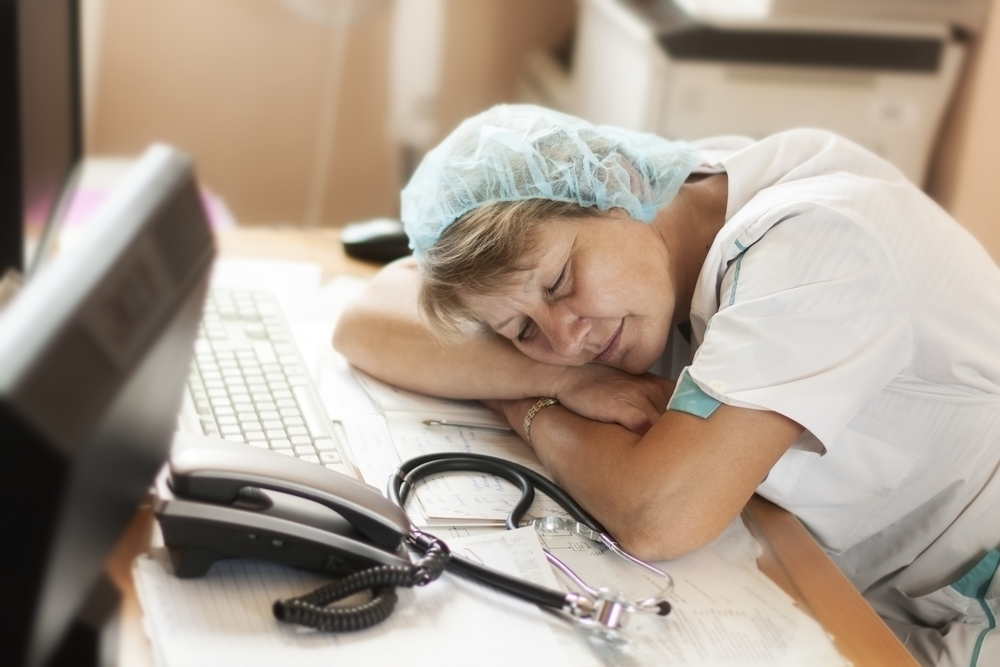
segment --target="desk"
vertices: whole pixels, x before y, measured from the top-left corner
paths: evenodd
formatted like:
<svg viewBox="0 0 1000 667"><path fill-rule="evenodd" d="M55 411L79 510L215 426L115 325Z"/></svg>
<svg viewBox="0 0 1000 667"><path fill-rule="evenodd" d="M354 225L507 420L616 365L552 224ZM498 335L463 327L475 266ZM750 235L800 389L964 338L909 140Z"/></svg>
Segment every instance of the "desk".
<svg viewBox="0 0 1000 667"><path fill-rule="evenodd" d="M838 650L857 667L917 666L916 662L794 516L756 495L745 508L742 519L764 548L764 553L758 561L760 569L794 599L801 608L818 620L833 637ZM220 232L219 239L221 253L227 255L317 262L322 266L325 280L340 274L369 277L377 270L377 266L345 257L336 230L252 228ZM142 630L140 609L131 577L131 561L148 547L153 523L150 508L143 508L137 514L108 563L109 574L123 592L120 663L129 667L153 665L150 647Z"/></svg>

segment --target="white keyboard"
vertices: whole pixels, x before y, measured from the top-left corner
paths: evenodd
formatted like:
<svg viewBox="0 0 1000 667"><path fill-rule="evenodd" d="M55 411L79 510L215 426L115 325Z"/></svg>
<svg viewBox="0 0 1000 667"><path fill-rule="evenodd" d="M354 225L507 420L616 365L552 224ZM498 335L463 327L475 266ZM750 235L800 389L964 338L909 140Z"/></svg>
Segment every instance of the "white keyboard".
<svg viewBox="0 0 1000 667"><path fill-rule="evenodd" d="M266 292L214 288L209 291L179 422L181 430L245 443L309 461L354 477L358 476L321 403L282 312L273 296Z"/></svg>

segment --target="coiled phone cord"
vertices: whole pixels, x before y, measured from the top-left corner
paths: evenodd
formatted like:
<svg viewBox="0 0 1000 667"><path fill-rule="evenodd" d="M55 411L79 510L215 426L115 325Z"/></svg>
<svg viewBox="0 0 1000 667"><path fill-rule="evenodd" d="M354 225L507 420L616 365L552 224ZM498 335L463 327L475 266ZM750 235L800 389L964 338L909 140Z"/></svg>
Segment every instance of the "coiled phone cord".
<svg viewBox="0 0 1000 667"><path fill-rule="evenodd" d="M380 623L392 613L398 599L395 588L402 586L407 587L422 586L438 578L449 560L449 552L445 543L436 539L425 549L425 556L412 566L377 566L356 572L300 597L276 601L273 606L273 614L280 620L327 632L344 632L362 630ZM357 605L333 607L329 606L351 595L366 590L372 591L371 599Z"/></svg>

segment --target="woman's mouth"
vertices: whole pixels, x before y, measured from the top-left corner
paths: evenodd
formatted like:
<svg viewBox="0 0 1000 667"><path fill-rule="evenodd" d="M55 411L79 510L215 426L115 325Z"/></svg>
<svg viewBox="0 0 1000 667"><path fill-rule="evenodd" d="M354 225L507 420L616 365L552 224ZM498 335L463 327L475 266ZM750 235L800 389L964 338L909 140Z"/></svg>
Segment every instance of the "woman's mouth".
<svg viewBox="0 0 1000 667"><path fill-rule="evenodd" d="M621 337L624 325L624 318L611 338L607 343L604 348L593 360L597 362L606 362L613 358L619 347L621 341Z"/></svg>

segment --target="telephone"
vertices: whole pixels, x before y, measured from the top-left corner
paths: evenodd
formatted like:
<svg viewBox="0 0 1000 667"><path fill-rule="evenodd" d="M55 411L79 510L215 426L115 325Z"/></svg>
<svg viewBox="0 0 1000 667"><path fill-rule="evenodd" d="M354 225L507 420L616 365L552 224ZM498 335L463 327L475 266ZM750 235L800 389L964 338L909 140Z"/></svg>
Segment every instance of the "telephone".
<svg viewBox="0 0 1000 667"><path fill-rule="evenodd" d="M513 462L485 455L442 453L417 457L402 464L391 479L388 499L372 486L312 463L241 444L185 433L175 433L168 462L157 478L153 506L177 577L202 577L216 561L226 558L259 558L342 578L305 595L274 603L275 618L325 631L350 631L369 627L389 617L397 600L395 588L427 585L448 570L555 611L583 627L607 634L618 632L630 612L647 611L663 617L671 611L666 598L673 584L668 574L626 553L572 498L540 474ZM547 588L506 574L451 553L445 542L412 526L401 507L415 481L429 474L468 469L498 475L520 487L523 495L508 517L508 528L515 528L531 503L536 483L574 518L560 525L601 542L624 558L660 576L667 585L656 595L633 604L611 589L589 587L550 551L545 557L586 591L580 594ZM347 607L329 606L365 589L372 592L370 601ZM425 553L415 564L408 558L407 543Z"/></svg>
<svg viewBox="0 0 1000 667"><path fill-rule="evenodd" d="M227 558L257 558L340 577L374 565L411 565L403 541L411 526L404 512L372 486L316 464L241 444L187 433L175 433L168 462L158 476L152 505L178 578L202 577L216 561Z"/></svg>

